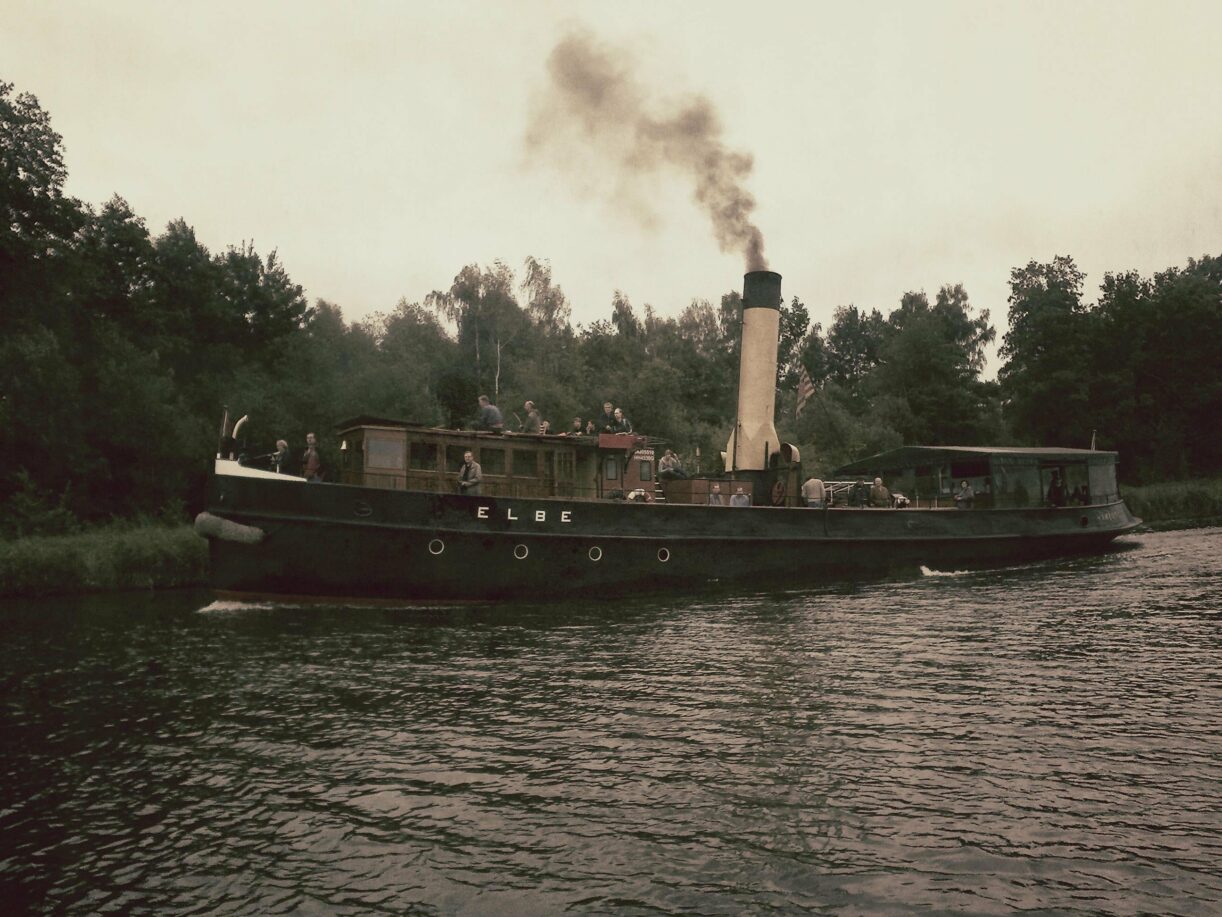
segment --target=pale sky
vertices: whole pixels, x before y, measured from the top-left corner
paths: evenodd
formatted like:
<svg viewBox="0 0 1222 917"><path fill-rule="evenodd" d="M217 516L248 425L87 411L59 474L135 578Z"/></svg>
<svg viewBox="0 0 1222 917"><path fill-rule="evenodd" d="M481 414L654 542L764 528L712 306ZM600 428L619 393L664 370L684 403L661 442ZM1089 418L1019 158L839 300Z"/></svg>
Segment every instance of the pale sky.
<svg viewBox="0 0 1222 917"><path fill-rule="evenodd" d="M782 274L785 299L797 294L826 329L838 305L892 310L904 292L960 282L1004 335L1010 269L1066 253L1085 271L1092 301L1105 271L1156 272L1222 248L1222 3L1215 2L709 2L206 2L0 0L0 78L36 95L64 140L69 193L97 206L118 192L158 235L168 221L183 216L213 252L249 239L265 257L273 248L309 297L334 301L350 322L448 287L463 265L503 260L519 273L527 255L547 259L572 303L574 323L609 317L613 290L674 317L691 301L742 288L743 258L720 250L686 176L662 172L646 188L656 217L647 228L616 203L612 177L583 162L580 176L526 152L523 137L547 77L547 54L575 26L619 52L661 105L703 94L720 114L726 147L755 157L746 188L753 194L771 268Z"/></svg>

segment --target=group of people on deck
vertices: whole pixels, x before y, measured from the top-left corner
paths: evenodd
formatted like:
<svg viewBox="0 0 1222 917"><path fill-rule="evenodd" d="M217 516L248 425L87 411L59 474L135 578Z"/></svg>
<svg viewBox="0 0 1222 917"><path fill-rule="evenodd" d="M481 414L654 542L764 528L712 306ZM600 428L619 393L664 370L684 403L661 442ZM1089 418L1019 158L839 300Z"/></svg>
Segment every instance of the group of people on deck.
<svg viewBox="0 0 1222 917"><path fill-rule="evenodd" d="M632 433L634 428L621 407L615 407L611 401L604 402L602 412L597 418L591 418L583 422L580 416L574 417L569 428L561 432L552 431L550 420L543 419L534 401L528 400L523 404L526 419L519 418L519 432L525 434L569 436L592 436L604 433ZM499 434L506 433L504 415L486 394L478 397L479 411L475 426L475 430Z"/></svg>
<svg viewBox="0 0 1222 917"><path fill-rule="evenodd" d="M281 474L293 474L304 478L309 482L322 482L325 478L326 469L317 441L316 435L311 432L306 435L306 446L300 457L299 461L295 460L286 439L276 440L277 451L271 455L271 467L274 472Z"/></svg>

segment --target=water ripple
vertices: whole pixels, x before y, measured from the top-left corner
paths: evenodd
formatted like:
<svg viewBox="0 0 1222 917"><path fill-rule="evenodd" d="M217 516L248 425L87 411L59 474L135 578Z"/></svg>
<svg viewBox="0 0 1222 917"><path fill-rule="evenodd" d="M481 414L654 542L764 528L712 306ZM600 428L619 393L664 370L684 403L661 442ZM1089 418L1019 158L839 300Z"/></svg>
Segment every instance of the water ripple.
<svg viewBox="0 0 1222 917"><path fill-rule="evenodd" d="M188 593L3 605L0 891L16 911L235 913L549 913L934 912L1215 913L1222 896L1222 688L1218 616L1222 529L1144 535L1129 551L990 571L925 571L913 578L764 594L422 611L241 606Z"/></svg>

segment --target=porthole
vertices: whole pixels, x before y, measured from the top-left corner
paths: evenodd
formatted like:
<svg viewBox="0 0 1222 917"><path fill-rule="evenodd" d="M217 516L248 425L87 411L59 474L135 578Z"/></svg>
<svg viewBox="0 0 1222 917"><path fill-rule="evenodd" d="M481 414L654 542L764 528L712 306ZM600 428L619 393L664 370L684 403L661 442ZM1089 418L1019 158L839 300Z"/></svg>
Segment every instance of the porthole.
<svg viewBox="0 0 1222 917"><path fill-rule="evenodd" d="M601 561L603 554L601 547L594 546L589 549L588 555L590 560L596 562Z"/></svg>
<svg viewBox="0 0 1222 917"><path fill-rule="evenodd" d="M516 559L521 560L526 559L529 554L529 549L524 544L517 544L514 549L514 555Z"/></svg>
<svg viewBox="0 0 1222 917"><path fill-rule="evenodd" d="M445 548L444 542L439 539L434 539L429 543L428 548L429 552L434 555L438 555L442 554Z"/></svg>
<svg viewBox="0 0 1222 917"><path fill-rule="evenodd" d="M665 563L669 561L671 555L669 549L665 548L660 548L657 553L657 557L660 562Z"/></svg>

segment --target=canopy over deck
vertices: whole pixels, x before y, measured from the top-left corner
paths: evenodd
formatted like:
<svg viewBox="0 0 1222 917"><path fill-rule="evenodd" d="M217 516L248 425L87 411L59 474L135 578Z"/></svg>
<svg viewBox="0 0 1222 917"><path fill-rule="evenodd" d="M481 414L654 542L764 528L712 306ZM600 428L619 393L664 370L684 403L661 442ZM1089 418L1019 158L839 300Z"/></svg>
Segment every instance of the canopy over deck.
<svg viewBox="0 0 1222 917"><path fill-rule="evenodd" d="M1092 464L1116 464L1117 452L1054 447L922 446L906 446L870 456L837 468L833 473L838 476L862 475L897 471L906 468L974 461L1015 463L1048 464L1066 462L1088 462Z"/></svg>

